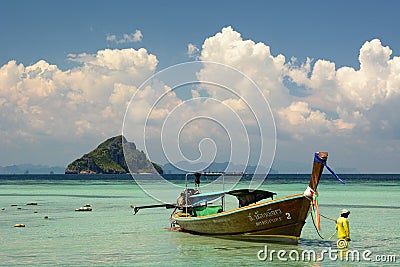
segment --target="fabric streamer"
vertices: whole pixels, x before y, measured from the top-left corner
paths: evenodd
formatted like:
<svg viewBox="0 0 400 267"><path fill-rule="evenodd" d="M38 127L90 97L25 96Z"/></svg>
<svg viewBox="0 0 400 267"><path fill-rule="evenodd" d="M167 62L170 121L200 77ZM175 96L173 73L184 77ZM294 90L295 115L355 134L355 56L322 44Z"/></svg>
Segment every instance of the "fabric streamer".
<svg viewBox="0 0 400 267"><path fill-rule="evenodd" d="M314 211L315 215L315 219L317 226L318 230L321 230L320 215L318 204L318 192L316 191L313 195L313 205L315 209Z"/></svg>
<svg viewBox="0 0 400 267"><path fill-rule="evenodd" d="M317 162L323 162L324 166L330 171L332 175L338 179L342 184L345 184L345 181L340 178L326 163L326 161L323 161L321 157L317 154L319 153L315 153L314 161Z"/></svg>
<svg viewBox="0 0 400 267"><path fill-rule="evenodd" d="M316 191L312 191L311 212L313 213L311 216L314 225L319 236L323 239L325 238L320 234L319 230L321 230L321 226L320 219L321 215L319 211L318 202L318 191L314 190ZM326 163L318 154L317 151L314 155L314 162L318 162L318 163L322 162L324 165L331 173L334 176L343 184L345 184L345 181L340 178ZM336 220L333 219L322 215L324 217L335 222L336 224ZM336 231L328 238L330 239L335 235Z"/></svg>

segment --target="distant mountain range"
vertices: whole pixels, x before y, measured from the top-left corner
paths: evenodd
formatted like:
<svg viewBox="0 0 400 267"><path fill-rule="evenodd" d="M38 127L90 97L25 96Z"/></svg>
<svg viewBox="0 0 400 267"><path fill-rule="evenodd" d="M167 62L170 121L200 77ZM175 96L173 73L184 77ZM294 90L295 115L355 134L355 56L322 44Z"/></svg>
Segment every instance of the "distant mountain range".
<svg viewBox="0 0 400 267"><path fill-rule="evenodd" d="M276 174L280 173L285 174L304 174L311 173L312 169L312 161L308 164L296 162L287 161L283 160L275 160L270 171L264 166L259 166L259 173L263 173ZM222 163L213 163L208 167L201 171L208 172L240 172L244 171L246 173L251 174L255 172L257 166L248 166L246 167L243 165L231 163L227 170L228 162L224 162ZM177 168L171 163L168 163L163 166L164 173L169 174L182 174L187 172L181 170ZM202 166L207 165L204 163L191 164L186 162L180 162L176 165L186 170L198 170ZM356 174L361 173L355 168L334 168L336 173Z"/></svg>
<svg viewBox="0 0 400 267"><path fill-rule="evenodd" d="M279 173L286 174L311 174L312 168L312 161L309 162L311 163L305 163L295 162L283 160L275 160L272 166L273 169L279 170ZM342 168L334 166L331 166L334 170L337 173L356 174L361 173L355 168ZM328 171L324 170L324 173Z"/></svg>
<svg viewBox="0 0 400 267"><path fill-rule="evenodd" d="M18 164L20 165L16 165L4 166L5 167L0 166L0 174L63 174L65 170L65 167L61 166L48 166L44 165L22 164Z"/></svg>
<svg viewBox="0 0 400 267"><path fill-rule="evenodd" d="M0 174L51 174L49 173L58 174L64 174L66 167L62 166L32 165L34 164L19 164L1 167L0 165ZM305 164L294 162L290 162L282 161L274 162L271 174L284 173L298 174L311 173L311 164ZM208 168L204 171L216 172L220 172L225 170L227 163L217 163L213 164ZM177 169L171 164L165 164L162 168L166 174L180 174L185 173ZM355 168L334 168L335 172L339 173L352 174L356 174L361 173ZM250 166L246 169L246 173L254 173L255 166ZM244 168L237 168L236 171L242 171ZM265 166L260 170L266 171ZM241 165L236 165L232 164L235 166L239 166Z"/></svg>
<svg viewBox="0 0 400 267"><path fill-rule="evenodd" d="M40 174L89 173L98 174L111 173L115 174L122 173L130 173L125 160L124 149L128 158L130 170L139 173L152 173L156 172L168 174L183 174L187 171L180 170L170 163L165 164L163 167L149 161L143 151L139 151L133 142L129 142L121 135L110 138L102 143L95 149L72 162L67 167L26 164L15 165L0 167L0 174ZM215 162L211 164L205 169L201 170L201 166L206 166L205 163L192 164L184 161L174 164L186 170L200 170L206 172L244 172L252 175L256 171L256 166L244 166L244 165L225 162L219 163ZM304 174L311 173L312 165L312 161L308 164L281 160L275 160L270 171L264 166L259 166L259 173L281 174ZM356 168L334 168L337 173L356 174L360 173Z"/></svg>
<svg viewBox="0 0 400 267"><path fill-rule="evenodd" d="M219 163L217 162L213 162L205 169L200 171L209 172L237 172L254 173L256 169L256 166L247 166L247 167L243 165L226 162ZM192 163L182 161L174 165L180 166L183 170L176 168L172 163L168 163L163 166L164 173L169 174L183 174L187 172L185 170L201 170L201 166L205 166L207 164L203 163L191 164ZM268 173L268 169L263 166L259 166L259 173ZM275 170L271 169L269 173L273 174L279 173ZM229 169L227 168L229 164Z"/></svg>

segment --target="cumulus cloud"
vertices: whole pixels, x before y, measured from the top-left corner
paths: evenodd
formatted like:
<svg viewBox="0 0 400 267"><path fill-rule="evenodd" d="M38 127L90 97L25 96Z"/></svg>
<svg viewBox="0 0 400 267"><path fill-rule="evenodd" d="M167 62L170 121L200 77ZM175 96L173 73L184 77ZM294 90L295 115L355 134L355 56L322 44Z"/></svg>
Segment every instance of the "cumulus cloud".
<svg viewBox="0 0 400 267"><path fill-rule="evenodd" d="M110 42L114 42L117 44L132 43L137 42L141 42L143 38L143 35L141 31L137 29L134 33L126 33L121 36L122 37L117 37L116 35L112 34L113 35L108 35L106 36L106 40Z"/></svg>
<svg viewBox="0 0 400 267"><path fill-rule="evenodd" d="M294 139L301 141L306 137L313 136L329 136L333 132L338 133L339 130L350 130L354 127L354 123L347 123L340 119L328 119L326 113L319 110L312 110L307 102L293 102L290 106L276 110L279 118L278 128L282 131L290 132Z"/></svg>
<svg viewBox="0 0 400 267"><path fill-rule="evenodd" d="M27 67L12 60L0 67L0 92L1 132L12 132L12 135L2 135L0 143L30 143L41 142L44 137L67 142L87 136L102 138L121 132L123 114L131 96L136 89L146 78L154 73L158 62L155 56L150 54L143 48L138 50L130 49L100 50L94 55L83 54L77 55L69 55L70 59L80 62L81 66L65 71L43 60Z"/></svg>
<svg viewBox="0 0 400 267"><path fill-rule="evenodd" d="M200 59L229 65L239 70L255 81L269 101L276 121L278 136L278 145L282 151L298 157L303 157L300 151L306 151L324 148L360 158L360 152L369 155L382 151L381 146L400 141L400 116L396 108L400 102L400 84L399 80L400 58L393 55L391 48L382 44L379 39L370 40L360 45L359 56L359 67L337 67L335 63L327 60L307 58L303 63L293 57L289 59L279 54L273 55L268 44L245 39L231 27L226 27L216 34L206 39L202 46ZM238 77L226 75L206 65L197 75L204 80L210 79L233 88L244 98L252 98L254 92L250 90L250 86ZM228 99L232 96L223 95L219 89L207 87L207 92L213 97Z"/></svg>
<svg viewBox="0 0 400 267"><path fill-rule="evenodd" d="M380 40L374 39L364 43L360 49L359 58L360 67L357 69L350 67L343 67L336 69L333 62L318 59L312 68L308 62L298 67L290 66L287 74L294 83L308 88L308 95L301 100L310 104L314 108L328 111L335 114L342 121L335 129L339 127L343 128L354 129L356 133L365 135L372 134L384 134L385 131L391 131L391 137L394 131L399 128L397 123L400 119L396 114L394 103L400 100L400 78L399 74L400 64L400 58L396 56L391 58L392 50L387 46L383 46Z"/></svg>
<svg viewBox="0 0 400 267"><path fill-rule="evenodd" d="M298 62L294 57L289 61L282 55L272 55L269 46L263 43L256 43L251 40L245 40L231 27L226 27L220 32L213 36L206 39L202 47L200 59L222 63L237 68L256 82L270 102L277 120L279 131L299 140L299 133L309 131L308 135L328 134L335 135L347 135L353 132L363 132L368 135L378 130L389 129L399 121L393 108L392 102L399 99L400 87L399 76L400 61L399 57L392 57L392 50L387 46L383 46L380 40L376 39L364 43L360 49L359 60L361 68L342 67L337 70L334 62L319 59L314 61L309 58L304 62ZM220 73L216 74L212 69L206 67L199 72L199 77L206 79L217 75L222 83L227 82L233 87L237 87L240 94L244 96L251 95L247 86L235 77L227 77ZM208 88L211 96L218 96L218 92ZM391 119L377 117L376 113L386 117L390 115ZM384 109L386 113L376 112ZM289 85L285 83L285 79L289 81Z"/></svg>
<svg viewBox="0 0 400 267"><path fill-rule="evenodd" d="M206 39L203 44L200 59L206 61L212 61L222 63L235 68L242 72L254 81L261 89L267 98L273 103L282 103L286 101L287 90L282 83L283 76L286 68L284 55L273 56L270 51L270 47L263 43L256 43L251 40L243 40L240 34L231 27L226 27L219 33ZM238 80L238 77L227 77L220 73L216 73L213 69L206 66L199 74L200 79L208 79L212 77L224 84L228 83L232 88L237 88L240 94L247 95L252 94L247 89L248 85L242 84L243 80ZM214 95L220 92L220 90L210 92Z"/></svg>
<svg viewBox="0 0 400 267"><path fill-rule="evenodd" d="M188 56L228 65L225 72L214 65L206 64L196 73L199 80L212 82L223 86L212 86L205 84L188 90L196 101L186 102L179 98L175 92L168 92L170 85L162 82L138 90L142 81L154 74L158 63L156 56L150 54L144 49L104 49L92 54L85 53L68 55L68 60L79 63L77 67L65 71L43 60L28 66L11 61L0 67L0 142L5 145L21 142L32 145L41 138L50 137L60 140L73 140L77 138L97 136L100 140L113 134L119 133L125 109L132 95L136 93L137 103L129 110L130 126L134 129L148 119L150 130L147 138L156 138L160 136L158 125L170 116L172 111L179 106L179 112L174 112L173 126L199 114L212 117L216 114L229 125L237 125L237 115L248 128L252 127L251 107L256 114L266 109L257 103L263 96L268 100L275 118L280 140L290 149L303 145L325 144L328 139L341 140L350 146L354 143L370 143L371 138L378 136L400 141L400 117L397 106L400 101L400 57L393 55L393 51L377 39L366 41L359 49L359 68L347 67L336 68L335 62L319 59L313 60L308 58L302 63L293 58L289 59L280 54L273 55L268 44L245 39L230 26L204 40L201 49L192 44L188 44ZM220 128L203 127L199 124L189 124L182 139L188 144L194 143L212 133L221 140L226 139ZM120 36L108 35L106 40L117 43L137 42L144 38L138 29L137 32ZM163 93L167 93L155 108L151 105ZM219 102L204 101L203 95L219 100ZM244 75L234 75L230 68L238 69ZM260 94L246 77L252 79L260 90ZM245 142L242 135L236 139Z"/></svg>

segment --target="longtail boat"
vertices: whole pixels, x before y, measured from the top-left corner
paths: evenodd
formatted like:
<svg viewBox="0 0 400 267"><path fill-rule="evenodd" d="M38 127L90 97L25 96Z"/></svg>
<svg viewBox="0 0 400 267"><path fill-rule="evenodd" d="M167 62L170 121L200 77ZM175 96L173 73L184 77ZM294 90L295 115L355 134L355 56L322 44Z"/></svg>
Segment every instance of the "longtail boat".
<svg viewBox="0 0 400 267"><path fill-rule="evenodd" d="M285 197L273 199L275 193L269 191L261 190L242 189L209 193L200 193L195 189L186 189L182 192L175 205L169 204L138 207L133 206L135 213L141 208L160 207L175 208L170 218L171 224L181 231L188 232L194 234L215 236L219 237L253 241L264 241L297 243L300 237L306 219L312 207L313 197L317 189L328 156L328 152L315 152L312 172L308 187L303 193L291 195ZM231 210L224 210L224 204L214 206L206 204L219 198L223 198L226 194L236 196L239 201L239 207Z"/></svg>

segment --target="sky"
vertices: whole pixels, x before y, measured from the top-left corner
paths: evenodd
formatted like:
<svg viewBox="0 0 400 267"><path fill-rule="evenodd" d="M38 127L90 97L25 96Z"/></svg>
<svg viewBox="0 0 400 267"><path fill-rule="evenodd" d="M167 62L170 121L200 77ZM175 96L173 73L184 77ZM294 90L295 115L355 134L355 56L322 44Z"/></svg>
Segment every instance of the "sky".
<svg viewBox="0 0 400 267"><path fill-rule="evenodd" d="M17 1L0 1L0 166L26 163L64 166L96 147L103 140L123 132L155 161L163 164L167 162L213 160L268 165L274 161L311 163L313 151L329 151L331 165L341 168L354 168L365 173L400 173L400 145L400 69L399 2L395 1L251 1L206 1L189 3L185 1ZM193 77L201 82L175 88L171 85L192 81Z"/></svg>

